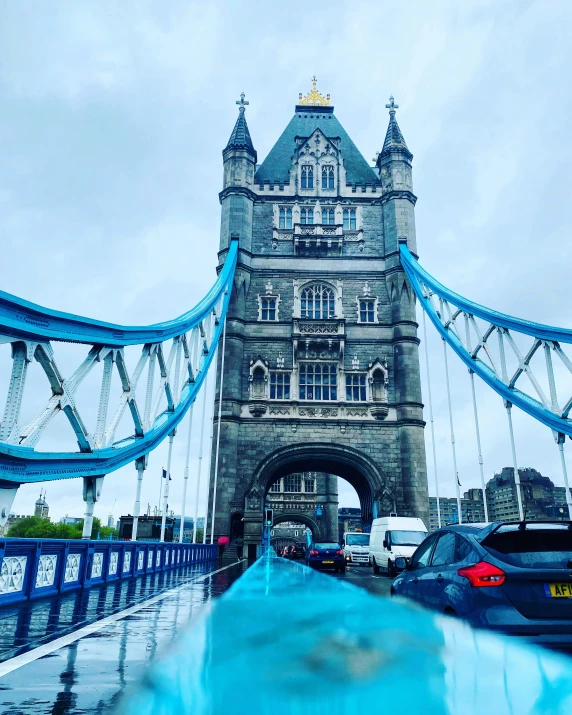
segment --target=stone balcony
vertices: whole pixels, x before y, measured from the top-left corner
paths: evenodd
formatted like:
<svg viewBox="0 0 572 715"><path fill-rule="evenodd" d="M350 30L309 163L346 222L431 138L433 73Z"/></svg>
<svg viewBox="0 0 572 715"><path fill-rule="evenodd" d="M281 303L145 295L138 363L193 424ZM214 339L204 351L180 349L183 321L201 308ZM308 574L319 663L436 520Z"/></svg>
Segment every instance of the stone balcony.
<svg viewBox="0 0 572 715"><path fill-rule="evenodd" d="M331 225L323 224L305 224L295 223L292 229L273 229L273 244L285 242L293 242L294 250L296 254L303 248L319 248L323 246L330 248L337 248L340 254L344 243L350 243L356 245L360 251L364 248L363 229L357 229L345 230L342 224Z"/></svg>

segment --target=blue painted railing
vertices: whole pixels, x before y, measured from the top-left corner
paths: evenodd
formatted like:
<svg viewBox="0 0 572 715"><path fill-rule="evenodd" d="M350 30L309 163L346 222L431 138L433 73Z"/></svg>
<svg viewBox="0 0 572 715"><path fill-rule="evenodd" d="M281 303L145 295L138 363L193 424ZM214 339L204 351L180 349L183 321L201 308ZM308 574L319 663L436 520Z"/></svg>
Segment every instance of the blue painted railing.
<svg viewBox="0 0 572 715"><path fill-rule="evenodd" d="M135 578L142 575L175 569L197 563L217 559L218 545L125 541L29 539L0 538L0 606L86 588L123 579Z"/></svg>
<svg viewBox="0 0 572 715"><path fill-rule="evenodd" d="M225 712L237 715L305 715L385 712L432 715L549 715L570 711L572 660L541 649L526 646L516 638L508 639L472 629L459 620L427 611L397 600L373 596L364 590L269 554L254 565L209 609L204 609L193 619L190 629L161 661L146 671L138 690L122 700L121 715L212 715Z"/></svg>

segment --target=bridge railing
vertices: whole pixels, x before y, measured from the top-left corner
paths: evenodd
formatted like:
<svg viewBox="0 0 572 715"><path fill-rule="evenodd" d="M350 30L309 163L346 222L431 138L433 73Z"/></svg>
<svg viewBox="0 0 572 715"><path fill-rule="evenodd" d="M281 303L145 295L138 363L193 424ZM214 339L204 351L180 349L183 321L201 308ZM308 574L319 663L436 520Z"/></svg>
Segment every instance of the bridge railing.
<svg viewBox="0 0 572 715"><path fill-rule="evenodd" d="M162 542L135 542L92 540L10 539L0 539L0 606L92 587L117 580L135 578L147 574L176 569L197 563L211 561L217 558L217 546L208 544L193 544Z"/></svg>

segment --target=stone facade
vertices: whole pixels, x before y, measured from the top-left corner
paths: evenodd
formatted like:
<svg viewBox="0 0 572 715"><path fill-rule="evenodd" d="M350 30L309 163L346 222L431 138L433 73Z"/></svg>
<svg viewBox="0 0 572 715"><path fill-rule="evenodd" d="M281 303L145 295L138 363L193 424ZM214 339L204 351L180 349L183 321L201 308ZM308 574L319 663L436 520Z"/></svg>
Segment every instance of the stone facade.
<svg viewBox="0 0 572 715"><path fill-rule="evenodd" d="M276 528L279 524L290 523L303 524L311 530L315 541L337 541L338 487L336 476L320 472L303 472L282 477L270 486L266 498L266 502L273 510L273 524Z"/></svg>
<svg viewBox="0 0 572 715"><path fill-rule="evenodd" d="M221 195L221 265L232 240L239 240L239 258L227 319L220 452L214 536L230 533L232 523L243 522L245 543L255 544L261 541L262 513L269 486L279 478L300 471L326 472L347 479L358 492L364 524L390 511L422 517L428 524L428 501L415 301L399 261L399 240L415 252L414 197L411 180L411 156L397 125L393 100L385 143L374 168L368 165L336 118L330 105L300 104L285 131L260 167L246 123L243 103L229 143L224 151L224 186ZM208 509L212 510L214 473L212 473Z"/></svg>

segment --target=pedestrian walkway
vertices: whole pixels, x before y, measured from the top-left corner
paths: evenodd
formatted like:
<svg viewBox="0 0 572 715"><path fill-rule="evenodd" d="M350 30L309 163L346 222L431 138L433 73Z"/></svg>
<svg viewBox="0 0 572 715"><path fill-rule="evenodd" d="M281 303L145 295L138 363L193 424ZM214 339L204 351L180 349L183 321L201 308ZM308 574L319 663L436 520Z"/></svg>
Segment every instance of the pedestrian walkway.
<svg viewBox="0 0 572 715"><path fill-rule="evenodd" d="M3 661L0 665L0 711L3 715L50 714L57 713L61 715L74 712L112 713L126 685L140 680L147 666L168 649L188 623L210 600L222 594L243 571L242 565L232 564L227 566L203 565L129 581L62 598L29 604L29 610L8 614L0 622L0 645ZM25 620L29 623L27 642L16 626Z"/></svg>

